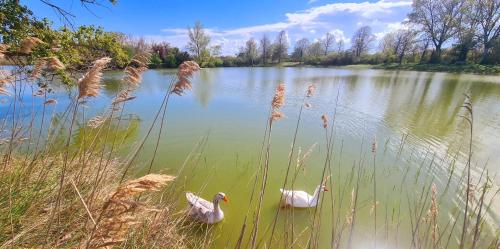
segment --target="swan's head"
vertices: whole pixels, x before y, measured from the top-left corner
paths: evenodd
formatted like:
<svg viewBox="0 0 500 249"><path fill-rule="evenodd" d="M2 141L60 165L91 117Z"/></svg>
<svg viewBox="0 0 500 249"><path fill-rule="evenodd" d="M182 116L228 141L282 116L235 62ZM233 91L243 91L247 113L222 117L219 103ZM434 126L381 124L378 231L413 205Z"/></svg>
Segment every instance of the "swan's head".
<svg viewBox="0 0 500 249"><path fill-rule="evenodd" d="M229 201L225 194L226 193L220 192L216 194L215 199L219 201L221 200L225 202L226 204Z"/></svg>

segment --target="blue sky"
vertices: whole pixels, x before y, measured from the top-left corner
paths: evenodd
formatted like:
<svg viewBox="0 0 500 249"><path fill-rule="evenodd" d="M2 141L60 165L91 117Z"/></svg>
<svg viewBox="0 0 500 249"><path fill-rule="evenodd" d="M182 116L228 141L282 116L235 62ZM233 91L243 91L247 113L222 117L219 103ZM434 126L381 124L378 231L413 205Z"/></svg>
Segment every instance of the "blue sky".
<svg viewBox="0 0 500 249"><path fill-rule="evenodd" d="M339 1L313 0L192 0L118 0L117 5L105 4L105 7L91 6L90 11L83 7L78 0L51 0L51 2L67 10L76 16L74 20L74 25L94 25L101 26L110 31L117 31L154 41L165 41L184 49L188 39L186 27L193 25L196 20L201 21L211 36L211 45L221 45L223 54L235 54L245 41L252 37L259 39L264 34L268 34L271 39L281 30L286 30L291 48L297 40L305 37L313 41L321 38L328 32L333 33L337 40L343 40L348 48L350 39L356 29L364 25L370 25L375 35L380 38L386 33L398 29L411 8L411 0L391 0L369 1L343 0ZM46 17L53 21L56 27L64 24L54 10L37 0L22 0L21 3L28 5L34 12L37 17Z"/></svg>

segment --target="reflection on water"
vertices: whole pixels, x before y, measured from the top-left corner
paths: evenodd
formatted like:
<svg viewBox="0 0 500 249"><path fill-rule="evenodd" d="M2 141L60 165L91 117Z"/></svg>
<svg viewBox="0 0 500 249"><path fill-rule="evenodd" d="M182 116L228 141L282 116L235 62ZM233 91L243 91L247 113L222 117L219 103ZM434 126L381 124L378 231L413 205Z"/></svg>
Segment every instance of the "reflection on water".
<svg viewBox="0 0 500 249"><path fill-rule="evenodd" d="M452 165L463 165L466 148L467 126L462 117L464 93L470 94L474 105L475 127L473 140L475 176L485 164L491 175L499 171L500 156L494 150L500 146L500 82L499 77L462 75L439 73L306 68L218 68L202 70L194 79L194 93L171 99L167 121L167 132L160 145L160 158L154 167L158 170L165 169L175 172L201 137L208 136L208 141L201 154L203 159L185 182L186 188L192 191L200 191L202 196L209 198L216 192L223 191L233 198L232 204L223 207L227 219L217 228L219 245L225 245L228 240L234 242L248 204L252 179L258 164L259 153L269 103L278 83L285 82L287 89L284 111L287 118L276 125L273 132L271 164L267 197L262 214L265 225L272 219L282 182L295 122L304 91L309 83L317 84L317 95L310 100L313 108L304 112L297 144L304 151L313 144L318 143L317 149L312 153L304 172L299 174L296 186L311 191L317 185L324 159L325 144L320 118L323 113L333 114L337 94L339 98L335 124L334 175L337 201L344 200L344 206L336 207L335 212L346 214L353 181L348 181L353 163L365 159L372 137L377 136L383 154L377 161L381 183L378 189L384 193L381 209L401 208L403 213L407 213L407 205L399 203L405 198L401 193L436 182L446 199L441 204L445 218L462 202L451 189L459 186L446 186L451 181L447 174L454 171ZM138 92L138 102L146 100L147 104L130 105L129 111L139 114L146 124L151 120L150 106L159 106L161 95L160 89L166 89L167 76L175 71L164 70L147 72L144 85ZM369 205L365 203L358 221L360 225L359 241L374 239L361 233L370 226ZM370 200L371 186L367 175L360 193L363 203ZM307 212L298 212L296 219L303 222L296 230L304 229L310 217ZM498 203L494 203L491 218L497 224ZM321 237L321 243L328 244L328 232L326 228ZM458 152L459 162L454 163L453 156ZM141 156L148 158L151 154L146 150ZM408 223L409 217L403 215L401 219ZM185 204L181 199L178 207L183 208ZM406 235L400 234L401 240L408 239ZM402 138L405 148L400 149ZM418 192L410 195L418 198ZM323 218L329 219L328 213Z"/></svg>
<svg viewBox="0 0 500 249"><path fill-rule="evenodd" d="M435 182L444 197L440 204L444 227L456 206L464 202L455 193L457 176L449 177L449 173L462 166L467 146L467 125L461 117L465 92L470 95L474 106L473 167L476 176L485 165L492 176L500 171L500 156L497 150L500 146L500 77L420 72L307 68L217 68L201 70L193 79L193 91L183 96L171 96L165 126L153 169L175 174L184 165L188 155L197 159L189 161L188 170L178 178L186 190L200 192L201 196L211 198L215 192L224 191L231 199L231 203L223 207L226 217L225 221L216 227L216 244L222 246L236 241L248 204L254 174L258 167L259 155L270 101L278 84L282 82L286 83L286 102L282 112L287 116L273 127L272 148L268 187L262 212L263 227L268 226L274 215L286 167L299 107L308 84L313 83L317 85L317 94L310 100L311 108L304 111L296 143L303 153L312 145L318 143L297 179L296 186L311 192L319 182L325 158L325 139L320 117L324 112L333 117L337 100L333 161L332 165L334 185L334 211L322 215L325 221L335 218L341 226L348 210L353 186L352 169L364 169L359 196L361 204L355 245L361 247L374 238L370 237L373 218L370 214L371 186L371 140L376 137L380 148L376 158L378 189L380 196L381 223L384 223L384 215L393 213L387 228L390 238L398 238L400 243L407 241L410 221L406 194L417 199L423 186ZM123 142L132 144L145 134L159 107L165 92L175 75L174 70L151 70L145 73L143 83L134 94L138 97L125 105L125 116L134 115L131 122L124 122L127 126L113 128L118 136L128 138ZM92 117L106 111L112 97L116 94L121 74L107 73L104 94L88 103L85 116ZM137 160L136 171L140 175L147 170L156 139L147 140ZM301 231L310 224L310 213L304 209L296 213L296 230ZM65 112L65 93L54 93L59 102L55 109L56 114ZM489 212L490 223L498 224L499 205L495 202ZM329 245L329 229L321 229L320 248ZM202 147L193 154L193 149L203 137L207 138ZM76 134L75 142L80 144L79 132L96 132L83 127ZM399 210L401 222L394 222L394 210ZM179 209L186 205L181 194L179 198ZM403 232L396 234L393 230L397 224ZM308 238L301 238L297 245L303 245ZM395 240L391 239L387 246L394 246ZM7 110L5 104L0 104L0 110ZM457 154L459 161L454 163L453 156ZM278 230L282 231L284 224L278 224ZM333 206L328 199L325 207ZM493 179L498 186L498 177Z"/></svg>

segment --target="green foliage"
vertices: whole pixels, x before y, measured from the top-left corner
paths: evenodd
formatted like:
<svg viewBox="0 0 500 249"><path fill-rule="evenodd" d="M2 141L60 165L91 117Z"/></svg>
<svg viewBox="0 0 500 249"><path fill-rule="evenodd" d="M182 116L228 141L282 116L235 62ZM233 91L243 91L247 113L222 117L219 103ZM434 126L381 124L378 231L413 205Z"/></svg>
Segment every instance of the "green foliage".
<svg viewBox="0 0 500 249"><path fill-rule="evenodd" d="M382 64L374 66L375 69L401 70L425 71L438 72L466 73L483 74L487 74L496 75L500 74L500 66L496 65L467 64L462 65L450 64L421 64L409 63L400 65L393 63L388 64Z"/></svg>
<svg viewBox="0 0 500 249"><path fill-rule="evenodd" d="M181 64L183 62L192 59L187 52L183 52L179 50L179 49L175 47L171 47L169 43L155 43L151 45L151 48L153 55L151 62L155 67L159 67L174 68Z"/></svg>
<svg viewBox="0 0 500 249"><path fill-rule="evenodd" d="M14 0L0 0L0 34L1 42L4 43L9 44L15 47L18 47L23 38L29 36L34 36L39 32L48 29L49 24L47 20L40 21L33 17L33 13L25 6L20 5Z"/></svg>
<svg viewBox="0 0 500 249"><path fill-rule="evenodd" d="M91 26L81 26L77 30L73 31L67 28L62 28L58 30L51 29L51 24L46 20L39 21L33 16L33 12L26 7L19 4L14 0L0 0L0 34L1 42L11 46L10 51L15 56L17 50L20 46L23 40L29 37L35 37L44 41L44 44L38 45L31 54L27 56L27 62L33 64L39 58L49 56L55 56L70 70L76 70L84 68L91 64L95 60L105 56L110 56L113 60L113 66L121 68L127 64L130 58L129 54L123 47L121 43L119 34L111 32L104 31L103 28ZM58 72L63 80L69 83L63 72Z"/></svg>

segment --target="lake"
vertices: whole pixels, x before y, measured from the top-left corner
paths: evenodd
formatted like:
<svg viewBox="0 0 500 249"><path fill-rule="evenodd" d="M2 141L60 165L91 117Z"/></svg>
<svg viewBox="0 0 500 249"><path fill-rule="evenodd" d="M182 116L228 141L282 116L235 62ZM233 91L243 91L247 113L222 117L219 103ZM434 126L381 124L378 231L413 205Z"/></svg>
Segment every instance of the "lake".
<svg viewBox="0 0 500 249"><path fill-rule="evenodd" d="M178 175L178 192L191 191L211 200L216 192L225 192L231 202L222 205L226 220L212 228L216 247L233 246L237 241L244 218L247 213L255 175L258 171L260 154L266 128L270 103L279 82L286 85L285 104L282 111L286 117L273 125L267 189L262 209L259 233L268 235L267 229L275 216L299 113L307 86L315 83L316 94L305 100L311 107L303 109L292 160L292 172L295 172L298 150L302 157L311 148L310 155L296 175L295 188L312 193L320 182L327 154L325 131L320 115L327 114L333 122L333 145L330 163L333 188L324 195L319 236L319 248L330 246L332 222L338 232L346 223L353 190L359 181L357 214L353 237L354 249L373 245L373 168L377 184L377 241L381 248L411 247L411 223L423 217L413 217L416 209L422 202L429 204L430 197L425 197L431 184L436 184L439 200L439 228L450 233L458 209L464 205L462 184L459 184L468 154L469 126L463 117L465 93L470 95L474 111L472 174L475 184L480 177L484 181L487 170L496 191L500 179L496 176L500 171L500 77L459 74L338 68L223 68L203 69L193 77L193 90L182 96L172 95L169 101L164 125L152 171ZM130 133L121 152L123 156L145 135L175 74L176 70L150 70L144 74L142 85L134 93L137 98L126 103L124 114L132 120L126 131ZM118 88L120 73L107 73L102 96L88 102L85 117L89 118L106 111ZM293 210L296 247L305 246L309 235L307 228L312 222L314 210ZM139 175L147 173L159 131L156 127L135 161L133 173ZM487 223L483 247L493 239L492 231L498 231L500 204L495 199L486 213ZM279 213L275 234L280 236L292 228L283 220L289 209ZM55 113L64 111L68 102L63 92L56 91L52 94L59 102L55 108ZM449 248L455 248L461 232L460 220L449 238ZM177 207L181 209L187 206L183 195L179 194ZM343 232L342 243L346 243L348 230ZM372 154L372 144L376 140L377 150ZM251 230L252 210L249 215Z"/></svg>

